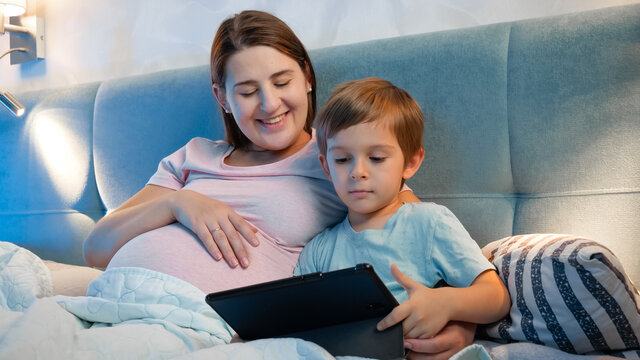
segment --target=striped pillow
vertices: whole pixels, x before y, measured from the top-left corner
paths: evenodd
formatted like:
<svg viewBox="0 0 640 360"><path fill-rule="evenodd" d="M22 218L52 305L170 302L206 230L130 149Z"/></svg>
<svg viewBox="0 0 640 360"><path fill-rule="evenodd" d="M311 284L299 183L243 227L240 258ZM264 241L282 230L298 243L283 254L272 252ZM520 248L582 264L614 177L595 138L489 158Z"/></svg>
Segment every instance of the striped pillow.
<svg viewBox="0 0 640 360"><path fill-rule="evenodd" d="M609 250L595 241L571 235L545 234L529 234L509 237L492 242L483 248L483 253L496 267L500 276L508 287L512 302L510 314L500 321L484 327L487 337L509 341L526 341L553 347L570 353L583 354L593 352L607 353L634 350L640 354L640 294L626 275L616 256Z"/></svg>

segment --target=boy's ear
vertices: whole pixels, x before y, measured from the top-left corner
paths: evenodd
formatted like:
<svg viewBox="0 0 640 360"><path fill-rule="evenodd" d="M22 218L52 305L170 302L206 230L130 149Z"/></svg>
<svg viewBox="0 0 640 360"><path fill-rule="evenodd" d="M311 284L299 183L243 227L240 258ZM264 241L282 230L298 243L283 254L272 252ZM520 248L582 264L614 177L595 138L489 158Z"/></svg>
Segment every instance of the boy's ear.
<svg viewBox="0 0 640 360"><path fill-rule="evenodd" d="M403 179L406 180L412 177L416 173L425 157L425 150L421 147L409 160L405 166L403 173Z"/></svg>
<svg viewBox="0 0 640 360"><path fill-rule="evenodd" d="M332 181L331 175L329 169L327 161L326 156L322 155L319 155L319 159L322 169L330 181Z"/></svg>
<svg viewBox="0 0 640 360"><path fill-rule="evenodd" d="M223 110L227 108L226 105L226 94L223 88L222 88L217 84L213 84L212 89L215 97L219 104L223 109Z"/></svg>

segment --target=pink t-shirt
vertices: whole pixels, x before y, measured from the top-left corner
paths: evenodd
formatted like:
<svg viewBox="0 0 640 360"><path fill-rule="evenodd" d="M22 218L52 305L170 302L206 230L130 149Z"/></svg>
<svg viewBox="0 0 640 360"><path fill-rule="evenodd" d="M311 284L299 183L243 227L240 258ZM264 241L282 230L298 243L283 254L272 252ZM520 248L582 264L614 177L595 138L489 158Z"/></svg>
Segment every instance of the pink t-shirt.
<svg viewBox="0 0 640 360"><path fill-rule="evenodd" d="M194 233L179 223L171 224L142 234L131 240L116 253L109 264L108 268L131 266L141 267L165 273L189 282L206 293L244 286L291 276L301 249L315 235L326 228L339 222L346 216L346 210L320 166L314 131L311 141L295 154L278 162L260 166L238 167L224 164L224 160L234 149L224 141L213 141L202 138L194 138L183 147L161 161L157 171L147 183L174 189L190 189L224 202L257 228L260 245L255 248L246 243L249 254L250 266L246 269L229 267L225 261L215 261Z"/></svg>

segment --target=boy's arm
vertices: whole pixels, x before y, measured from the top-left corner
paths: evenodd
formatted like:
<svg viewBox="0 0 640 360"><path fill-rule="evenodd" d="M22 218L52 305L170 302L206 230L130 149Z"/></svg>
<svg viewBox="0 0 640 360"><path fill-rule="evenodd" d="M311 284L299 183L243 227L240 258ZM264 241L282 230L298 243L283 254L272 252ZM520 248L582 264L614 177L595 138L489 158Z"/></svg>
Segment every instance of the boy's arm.
<svg viewBox="0 0 640 360"><path fill-rule="evenodd" d="M301 252L296 265L292 274L295 276L321 271L327 271L319 264L322 264L323 254L324 254L322 245L325 241L326 230L316 235L311 241L306 244Z"/></svg>
<svg viewBox="0 0 640 360"><path fill-rule="evenodd" d="M429 288L413 280L401 272L394 263L391 267L391 273L398 283L404 287L409 295L409 299L395 308L391 313L378 323L378 330L382 330L402 321L405 338L427 338L436 335L449 321L454 320L476 323L488 323L499 320L508 313L510 305L510 297L503 283L494 271L488 270L479 275L469 287L461 288L446 287L434 289Z"/></svg>
<svg viewBox="0 0 640 360"><path fill-rule="evenodd" d="M481 324L486 324L499 320L508 314L511 304L510 296L504 284L497 274L494 270L487 270L479 275L468 288L445 288L452 293L449 296L451 300L451 320L466 321Z"/></svg>

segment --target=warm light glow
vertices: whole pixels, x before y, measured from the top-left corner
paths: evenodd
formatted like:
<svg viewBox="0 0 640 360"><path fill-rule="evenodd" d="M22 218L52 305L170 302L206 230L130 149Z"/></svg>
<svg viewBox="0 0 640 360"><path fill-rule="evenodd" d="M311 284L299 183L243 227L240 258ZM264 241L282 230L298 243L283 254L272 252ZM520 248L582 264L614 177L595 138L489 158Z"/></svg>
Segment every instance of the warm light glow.
<svg viewBox="0 0 640 360"><path fill-rule="evenodd" d="M19 16L25 13L26 9L26 0L0 0L0 9L4 8L4 15L7 17Z"/></svg>
<svg viewBox="0 0 640 360"><path fill-rule="evenodd" d="M82 195L81 191L85 188L84 183L86 181L90 162L87 146L83 142L87 139L81 139L66 127L70 118L74 118L67 113L56 116L58 111L54 110L40 112L33 120L29 127L32 139L49 175L53 185L63 200L73 203L77 201Z"/></svg>

